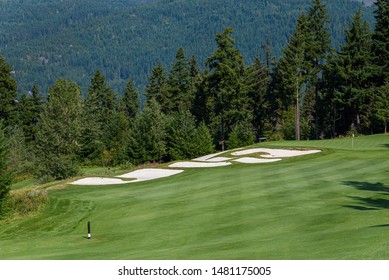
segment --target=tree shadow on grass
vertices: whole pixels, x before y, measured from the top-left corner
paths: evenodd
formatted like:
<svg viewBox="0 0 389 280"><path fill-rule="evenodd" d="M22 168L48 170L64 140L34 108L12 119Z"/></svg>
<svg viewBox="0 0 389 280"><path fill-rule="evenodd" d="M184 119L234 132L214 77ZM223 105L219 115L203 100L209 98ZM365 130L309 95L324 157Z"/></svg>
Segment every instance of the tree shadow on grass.
<svg viewBox="0 0 389 280"><path fill-rule="evenodd" d="M367 198L352 196L346 196L350 198L351 198L355 201L357 201L359 205L355 206L345 205L344 207L352 208L358 210L380 210L389 209L389 201L388 199L374 198Z"/></svg>
<svg viewBox="0 0 389 280"><path fill-rule="evenodd" d="M368 228L380 228L389 227L389 224L384 224L380 225L371 226Z"/></svg>
<svg viewBox="0 0 389 280"><path fill-rule="evenodd" d="M346 196L352 199L358 203L358 205L344 205L344 207L350 208L363 211L370 210L382 210L389 209L389 199L384 198L351 196ZM381 195L389 195L389 186L386 185L380 182L375 183L365 182L349 181L345 181L344 184L355 188L358 190L375 192Z"/></svg>
<svg viewBox="0 0 389 280"><path fill-rule="evenodd" d="M379 182L375 183L364 182L350 181L344 181L346 182L342 182L346 185L351 186L359 190L363 190L377 192L381 192L382 194L389 195L389 186L387 186L384 184Z"/></svg>

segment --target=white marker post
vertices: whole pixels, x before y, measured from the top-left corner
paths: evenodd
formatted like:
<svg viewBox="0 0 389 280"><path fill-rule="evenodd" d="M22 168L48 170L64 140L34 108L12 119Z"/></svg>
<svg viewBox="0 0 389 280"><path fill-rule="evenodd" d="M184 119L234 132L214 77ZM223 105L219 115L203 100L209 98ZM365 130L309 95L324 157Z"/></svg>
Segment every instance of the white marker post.
<svg viewBox="0 0 389 280"><path fill-rule="evenodd" d="M88 230L88 239L91 239L91 232L90 223L89 220L87 224Z"/></svg>
<svg viewBox="0 0 389 280"><path fill-rule="evenodd" d="M354 132L352 135L352 150L354 147Z"/></svg>

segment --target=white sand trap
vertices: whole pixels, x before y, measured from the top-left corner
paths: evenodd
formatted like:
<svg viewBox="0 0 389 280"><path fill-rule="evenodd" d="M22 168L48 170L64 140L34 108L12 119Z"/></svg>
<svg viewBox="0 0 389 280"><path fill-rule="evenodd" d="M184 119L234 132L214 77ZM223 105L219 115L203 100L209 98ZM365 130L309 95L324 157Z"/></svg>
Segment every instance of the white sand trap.
<svg viewBox="0 0 389 280"><path fill-rule="evenodd" d="M209 167L213 167L226 166L232 164L229 162L177 162L170 165L169 166L169 167L174 168L196 168Z"/></svg>
<svg viewBox="0 0 389 280"><path fill-rule="evenodd" d="M220 162L227 161L232 159L234 158L222 157L216 157L208 159L207 158L206 162Z"/></svg>
<svg viewBox="0 0 389 280"><path fill-rule="evenodd" d="M241 157L243 158L235 159L234 161L242 163L267 163L274 162L282 160L282 159L279 158L271 159L255 158L251 157Z"/></svg>
<svg viewBox="0 0 389 280"><path fill-rule="evenodd" d="M171 176L183 172L184 170L160 169L141 169L129 173L118 176L117 177L129 179L131 178L135 180L128 181L120 179L112 178L91 177L78 180L70 184L77 185L106 185L125 184L144 181L156 179Z"/></svg>
<svg viewBox="0 0 389 280"><path fill-rule="evenodd" d="M90 178L84 178L71 183L73 185L108 185L123 184L130 183L130 181L124 181L120 179L110 178L92 177L88 177Z"/></svg>
<svg viewBox="0 0 389 280"><path fill-rule="evenodd" d="M191 160L196 161L202 161L200 162L208 161L208 160L217 156L221 154L225 153L225 151L221 152L220 152L212 154L207 155L193 159Z"/></svg>
<svg viewBox="0 0 389 280"><path fill-rule="evenodd" d="M125 174L116 177L123 178L131 178L136 179L133 181L129 181L132 182L137 182L155 179L171 176L180 173L184 171L182 170L161 169L155 169L150 168L146 169L141 169Z"/></svg>
<svg viewBox="0 0 389 280"><path fill-rule="evenodd" d="M316 153L321 152L321 150L296 150L278 149L258 148L253 148L255 149L250 149L234 152L233 151L232 155L237 156L246 155L254 153L266 153L269 155L261 155L261 157L268 158L279 157L283 158L284 157L291 157L304 155Z"/></svg>

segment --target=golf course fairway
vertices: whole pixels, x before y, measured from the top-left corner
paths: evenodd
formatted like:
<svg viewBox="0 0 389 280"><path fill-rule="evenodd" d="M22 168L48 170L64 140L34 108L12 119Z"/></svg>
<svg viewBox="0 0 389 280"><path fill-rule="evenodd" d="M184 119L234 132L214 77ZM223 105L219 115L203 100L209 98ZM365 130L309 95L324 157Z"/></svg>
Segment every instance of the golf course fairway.
<svg viewBox="0 0 389 280"><path fill-rule="evenodd" d="M44 259L104 259L287 259L297 260L304 259L389 259L389 135L357 136L352 144L352 138L314 141L301 141L265 142L252 147L322 149L320 153L291 158L285 158L278 162L251 164L236 163L221 167L189 169L170 177L130 184L94 186L67 185L49 190L49 202L38 214L20 219L0 221L0 259ZM92 239L87 239L87 224L90 220Z"/></svg>

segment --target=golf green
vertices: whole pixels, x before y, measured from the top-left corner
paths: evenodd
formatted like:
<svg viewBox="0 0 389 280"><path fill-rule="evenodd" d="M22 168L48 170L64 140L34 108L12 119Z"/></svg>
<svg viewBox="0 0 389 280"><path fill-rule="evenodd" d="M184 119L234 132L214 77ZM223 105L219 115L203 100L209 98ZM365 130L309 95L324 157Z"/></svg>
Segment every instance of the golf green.
<svg viewBox="0 0 389 280"><path fill-rule="evenodd" d="M0 222L0 259L323 259L389 259L389 135L355 137L352 144L352 138L316 141L264 142L253 147L311 148L322 149L321 153L283 159L273 163L246 164L236 163L223 167L187 169L182 173L170 177L143 182L112 186L80 186L70 185L54 190L49 190L49 203L39 214L21 219ZM91 223L92 239L87 239L87 221Z"/></svg>

